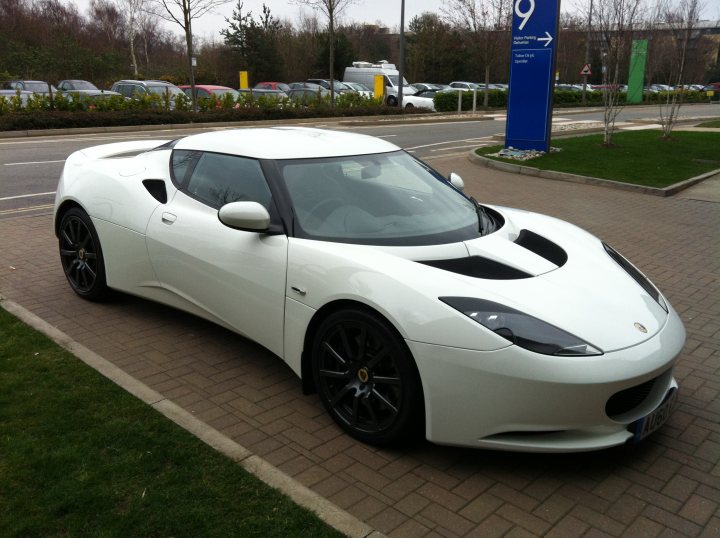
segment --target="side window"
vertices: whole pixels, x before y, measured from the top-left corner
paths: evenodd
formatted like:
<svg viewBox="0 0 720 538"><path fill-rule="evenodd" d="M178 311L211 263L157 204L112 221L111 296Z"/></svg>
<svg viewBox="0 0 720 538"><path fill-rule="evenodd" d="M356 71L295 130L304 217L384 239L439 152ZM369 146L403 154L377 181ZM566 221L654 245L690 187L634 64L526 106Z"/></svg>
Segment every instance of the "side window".
<svg viewBox="0 0 720 538"><path fill-rule="evenodd" d="M203 89L199 89L198 92L198 96L204 98L209 98L210 96L209 92L208 92Z"/></svg>
<svg viewBox="0 0 720 538"><path fill-rule="evenodd" d="M202 155L201 151L181 150L173 150L171 158L171 177L173 182L178 189L184 190L195 166Z"/></svg>
<svg viewBox="0 0 720 538"><path fill-rule="evenodd" d="M219 208L227 203L235 201L255 201L270 209L271 193L257 160L228 155L212 153L203 153L192 170L185 189L187 193L214 208Z"/></svg>

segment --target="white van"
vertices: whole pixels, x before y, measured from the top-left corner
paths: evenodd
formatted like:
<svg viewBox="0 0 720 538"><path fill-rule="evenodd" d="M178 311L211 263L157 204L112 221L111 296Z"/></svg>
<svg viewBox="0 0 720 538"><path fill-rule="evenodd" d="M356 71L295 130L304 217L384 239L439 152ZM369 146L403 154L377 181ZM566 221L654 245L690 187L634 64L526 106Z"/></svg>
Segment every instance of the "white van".
<svg viewBox="0 0 720 538"><path fill-rule="evenodd" d="M357 61L353 62L352 67L346 67L343 77L343 82L353 82L360 83L371 89L375 88L375 75L383 75L385 80L385 85L386 103L391 106L397 106L397 100L399 80L399 73L395 65L383 60L377 63L373 63L362 61ZM403 94L408 95L415 93L415 89L403 78L404 87Z"/></svg>

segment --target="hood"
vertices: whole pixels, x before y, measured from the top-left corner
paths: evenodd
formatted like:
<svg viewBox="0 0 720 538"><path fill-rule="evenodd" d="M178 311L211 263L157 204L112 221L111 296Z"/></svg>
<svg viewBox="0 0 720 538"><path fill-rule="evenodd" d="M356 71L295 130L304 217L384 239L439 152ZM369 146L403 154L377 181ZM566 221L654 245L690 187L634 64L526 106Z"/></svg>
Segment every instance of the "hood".
<svg viewBox="0 0 720 538"><path fill-rule="evenodd" d="M668 313L619 265L607 254L601 241L578 227L557 219L529 212L505 208L495 208L506 218L505 226L493 234L462 243L423 247L374 247L389 255L399 257L434 269L433 277L423 279L423 293L444 296L476 297L500 303L540 319L571 333L606 352L631 347L651 338L664 326Z"/></svg>

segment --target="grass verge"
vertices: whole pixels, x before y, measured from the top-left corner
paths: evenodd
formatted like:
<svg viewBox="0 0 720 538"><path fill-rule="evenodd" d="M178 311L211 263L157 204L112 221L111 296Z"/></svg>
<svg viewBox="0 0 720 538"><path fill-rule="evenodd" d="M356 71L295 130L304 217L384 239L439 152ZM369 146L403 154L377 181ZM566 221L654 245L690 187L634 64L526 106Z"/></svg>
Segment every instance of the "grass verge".
<svg viewBox="0 0 720 538"><path fill-rule="evenodd" d="M154 536L341 536L315 516L265 484L105 378L42 335L0 308L0 507L0 536L95 536L99 537Z"/></svg>
<svg viewBox="0 0 720 538"><path fill-rule="evenodd" d="M523 162L505 159L492 158L499 161L537 168L612 180L646 186L662 188L715 169L720 169L720 133L679 131L674 132L671 140L662 140L660 131L654 130L618 132L613 135L613 147L603 147L601 134L552 140L552 146L562 148L560 152L547 154L541 157ZM498 151L502 146L478 148L477 153L482 156Z"/></svg>
<svg viewBox="0 0 720 538"><path fill-rule="evenodd" d="M720 128L720 120L714 120L716 121L711 121L699 124L697 127L712 128Z"/></svg>

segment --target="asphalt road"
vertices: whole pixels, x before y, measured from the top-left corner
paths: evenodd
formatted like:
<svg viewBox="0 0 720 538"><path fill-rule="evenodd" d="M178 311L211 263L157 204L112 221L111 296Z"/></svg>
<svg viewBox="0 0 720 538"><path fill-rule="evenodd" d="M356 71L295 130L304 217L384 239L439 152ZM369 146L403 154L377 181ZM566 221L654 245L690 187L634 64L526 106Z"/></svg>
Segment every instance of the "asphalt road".
<svg viewBox="0 0 720 538"><path fill-rule="evenodd" d="M96 145L122 141L145 139L171 139L203 131L208 129L169 129L151 132L143 131L112 134L86 134L82 135L8 138L0 139L0 219L21 215L41 213L51 210L58 179L67 156L80 149ZM312 122L306 125L335 129L350 130L384 138L423 159L429 160L454 153L465 152L475 147L497 143L493 136L505 132L505 115L500 113L489 119L446 123L402 124L390 122L386 125L373 125L351 126L325 120ZM557 110L554 119L554 123L602 120L602 110L570 114L568 110ZM686 105L681 110L681 117L720 117L720 105ZM657 119L658 107L634 107L624 109L618 118L618 122L636 119ZM209 130L226 128L214 127Z"/></svg>

